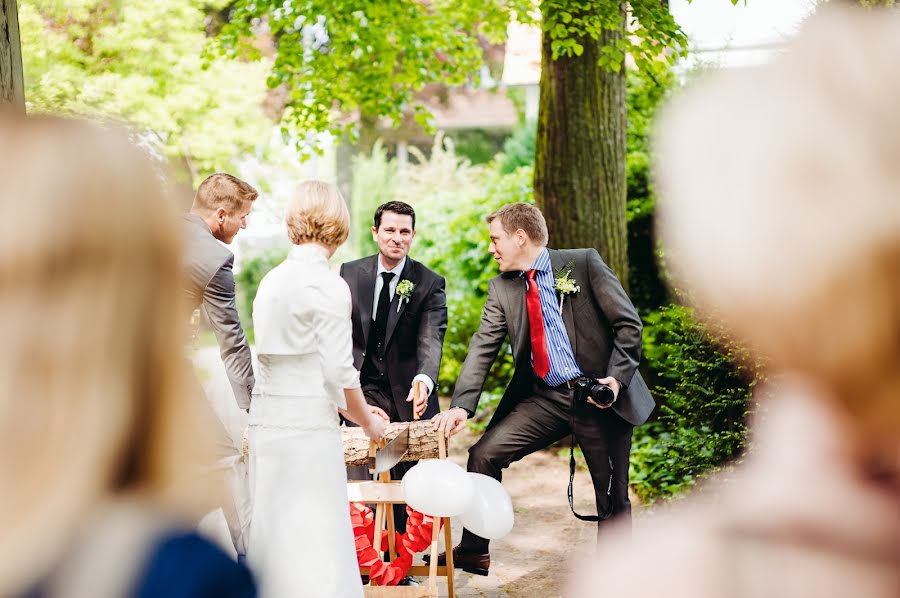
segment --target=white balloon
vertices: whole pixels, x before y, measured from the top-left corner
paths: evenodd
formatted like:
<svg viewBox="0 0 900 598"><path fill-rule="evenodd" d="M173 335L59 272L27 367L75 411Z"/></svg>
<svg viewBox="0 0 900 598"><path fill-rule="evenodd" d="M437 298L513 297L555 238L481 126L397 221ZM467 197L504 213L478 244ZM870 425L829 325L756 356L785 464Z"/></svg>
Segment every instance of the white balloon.
<svg viewBox="0 0 900 598"><path fill-rule="evenodd" d="M459 516L461 522L465 528L479 536L488 539L498 539L508 534L514 526L514 513L510 495L498 480L485 475L471 472L467 474L472 480L474 487L474 496L470 508Z"/></svg>
<svg viewBox="0 0 900 598"><path fill-rule="evenodd" d="M469 508L474 492L472 480L460 466L450 461L441 459L421 460L405 474L401 486L404 492L406 503L412 508L424 514L439 517L449 517L456 516Z"/></svg>

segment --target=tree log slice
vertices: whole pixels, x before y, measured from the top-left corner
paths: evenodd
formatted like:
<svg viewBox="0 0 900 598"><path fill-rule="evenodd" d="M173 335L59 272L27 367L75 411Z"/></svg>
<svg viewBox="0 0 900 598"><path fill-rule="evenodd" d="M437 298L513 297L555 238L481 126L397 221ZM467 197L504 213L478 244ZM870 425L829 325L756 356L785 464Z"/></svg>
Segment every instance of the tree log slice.
<svg viewBox="0 0 900 598"><path fill-rule="evenodd" d="M393 440L404 428L409 427L409 449L401 461L414 461L423 459L438 458L439 453L438 444L438 433L434 430L430 419L421 421L392 423L387 425L386 434L386 441ZM360 466L369 464L369 440L360 427L341 427L345 464L349 466Z"/></svg>

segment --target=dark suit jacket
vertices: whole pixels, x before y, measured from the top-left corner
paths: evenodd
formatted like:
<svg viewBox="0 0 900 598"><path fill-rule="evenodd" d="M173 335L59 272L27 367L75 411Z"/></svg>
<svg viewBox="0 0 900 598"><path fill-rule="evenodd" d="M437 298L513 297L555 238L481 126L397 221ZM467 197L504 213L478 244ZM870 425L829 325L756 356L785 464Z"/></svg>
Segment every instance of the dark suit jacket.
<svg viewBox="0 0 900 598"><path fill-rule="evenodd" d="M644 424L655 404L647 387L637 370L641 352L642 323L635 309L615 275L594 249L549 250L554 273L572 261L575 266L572 275L581 290L564 298L563 320L577 362L587 376L598 378L611 376L623 383L624 387L612 409L624 419L635 425ZM479 329L470 341L469 350L458 379L451 407L462 407L472 415L477 406L485 379L504 339L509 336L515 363L515 373L489 425L497 423L523 398L531 395L534 376L531 361L530 331L525 302L525 282L516 271L491 279Z"/></svg>
<svg viewBox="0 0 900 598"><path fill-rule="evenodd" d="M206 315L217 338L223 362L238 405L243 409L249 409L252 389L255 383L252 367L251 352L243 331L236 307L235 284L232 268L235 256L213 236L205 222L198 215L186 214L182 217L186 247L185 255L186 283L185 289L190 311L200 308Z"/></svg>
<svg viewBox="0 0 900 598"><path fill-rule="evenodd" d="M430 417L438 412L437 384L442 354L442 347L448 319L445 292L445 279L408 256L400 280L410 280L415 286L409 301L398 310L399 295L395 293L389 308L385 340L385 368L393 400L402 421L412 421L412 403L406 401L414 376L424 373L436 383L423 418ZM354 367L361 369L372 323L375 283L378 255L343 264L339 272L350 288L353 302L352 313Z"/></svg>

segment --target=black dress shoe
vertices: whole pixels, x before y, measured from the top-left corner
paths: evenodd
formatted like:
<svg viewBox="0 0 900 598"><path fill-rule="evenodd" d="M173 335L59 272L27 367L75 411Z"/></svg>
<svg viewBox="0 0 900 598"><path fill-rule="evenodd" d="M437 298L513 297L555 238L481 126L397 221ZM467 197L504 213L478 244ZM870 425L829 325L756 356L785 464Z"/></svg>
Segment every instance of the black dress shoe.
<svg viewBox="0 0 900 598"><path fill-rule="evenodd" d="M489 553L477 553L467 551L458 546L453 549L453 555L454 567L476 575L487 576L490 565L490 557ZM438 554L438 566L446 566L446 556L444 552ZM430 563L430 555L424 555L425 564Z"/></svg>
<svg viewBox="0 0 900 598"><path fill-rule="evenodd" d="M396 584L399 586L419 586L420 584L414 577L410 576L406 576Z"/></svg>

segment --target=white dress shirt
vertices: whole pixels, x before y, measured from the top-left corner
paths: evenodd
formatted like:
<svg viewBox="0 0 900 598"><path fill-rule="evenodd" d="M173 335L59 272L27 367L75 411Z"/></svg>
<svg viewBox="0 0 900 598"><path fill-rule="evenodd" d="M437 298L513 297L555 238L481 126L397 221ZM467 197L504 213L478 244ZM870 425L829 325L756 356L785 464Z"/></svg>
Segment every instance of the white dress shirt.
<svg viewBox="0 0 900 598"><path fill-rule="evenodd" d="M383 287L383 282L382 273L389 272L393 274L389 287L389 297L392 302L397 287L399 283L401 275L406 263L407 258L405 256L399 264L390 270L386 269L382 262L380 254L377 259L377 269L374 288L373 305L377 307L378 303L378 299ZM376 319L376 313L377 309L373 309L372 317L373 321Z"/></svg>
<svg viewBox="0 0 900 598"><path fill-rule="evenodd" d="M383 287L383 282L382 273L389 272L394 275L389 284L389 297L392 302L396 289L400 281L401 275L405 266L407 258L405 257L393 268L389 270L383 265L382 257L379 253L376 260L377 264L377 270L375 280L373 300L373 305L377 309L373 309L372 318L373 322L376 320L377 312L378 299ZM426 385L429 396L434 389L434 381L428 376L424 374L418 374L412 381L421 381Z"/></svg>

